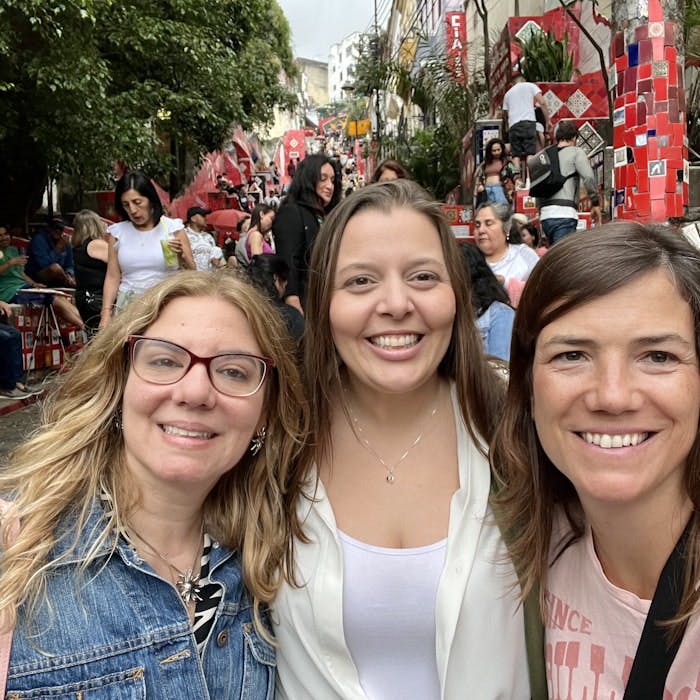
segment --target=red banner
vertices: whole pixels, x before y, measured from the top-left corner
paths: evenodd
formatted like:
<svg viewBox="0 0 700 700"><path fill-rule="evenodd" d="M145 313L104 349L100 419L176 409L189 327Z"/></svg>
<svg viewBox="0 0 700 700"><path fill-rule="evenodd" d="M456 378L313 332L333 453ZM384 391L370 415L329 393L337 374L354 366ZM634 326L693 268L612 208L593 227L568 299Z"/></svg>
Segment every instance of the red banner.
<svg viewBox="0 0 700 700"><path fill-rule="evenodd" d="M446 53L447 65L455 80L466 85L467 36L466 19L466 13L462 12L448 12L445 14L446 22Z"/></svg>

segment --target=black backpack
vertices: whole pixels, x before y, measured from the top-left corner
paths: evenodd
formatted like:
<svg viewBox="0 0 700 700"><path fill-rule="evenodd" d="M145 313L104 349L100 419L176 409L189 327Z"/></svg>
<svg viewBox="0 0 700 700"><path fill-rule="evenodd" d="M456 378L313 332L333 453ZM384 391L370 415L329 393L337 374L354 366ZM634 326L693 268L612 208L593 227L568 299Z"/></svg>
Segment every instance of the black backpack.
<svg viewBox="0 0 700 700"><path fill-rule="evenodd" d="M559 156L559 148L557 144L553 144L526 159L530 177L530 184L529 194L535 198L546 199L553 197L563 186L566 181L577 174L576 172L564 177L560 171Z"/></svg>

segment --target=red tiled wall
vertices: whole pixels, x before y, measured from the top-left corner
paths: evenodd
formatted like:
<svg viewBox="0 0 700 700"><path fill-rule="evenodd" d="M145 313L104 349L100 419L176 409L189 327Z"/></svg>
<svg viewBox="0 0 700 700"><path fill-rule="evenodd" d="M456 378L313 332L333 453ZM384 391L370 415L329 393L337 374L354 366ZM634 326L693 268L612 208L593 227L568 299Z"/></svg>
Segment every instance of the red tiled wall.
<svg viewBox="0 0 700 700"><path fill-rule="evenodd" d="M676 33L679 29L675 23L663 21L663 11L659 0L649 0L649 23L636 27L633 42L626 46L623 32L616 33L611 44L611 64L616 77L613 128L615 198L614 214L616 218L663 222L669 218L682 216L688 200L687 157L683 65L677 60Z"/></svg>

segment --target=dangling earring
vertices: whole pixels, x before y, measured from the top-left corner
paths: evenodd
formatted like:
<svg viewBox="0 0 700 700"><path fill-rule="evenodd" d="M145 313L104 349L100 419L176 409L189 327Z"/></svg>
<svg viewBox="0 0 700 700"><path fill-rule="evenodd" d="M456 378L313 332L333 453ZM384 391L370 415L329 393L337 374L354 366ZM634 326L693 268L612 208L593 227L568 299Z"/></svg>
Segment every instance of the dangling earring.
<svg viewBox="0 0 700 700"><path fill-rule="evenodd" d="M122 410L120 406L115 412L112 419L112 427L113 431L118 433L122 432L123 427L122 422Z"/></svg>
<svg viewBox="0 0 700 700"><path fill-rule="evenodd" d="M266 438L266 426L262 426L256 433L254 437L251 441L249 449L252 455L255 456L261 451L264 445Z"/></svg>

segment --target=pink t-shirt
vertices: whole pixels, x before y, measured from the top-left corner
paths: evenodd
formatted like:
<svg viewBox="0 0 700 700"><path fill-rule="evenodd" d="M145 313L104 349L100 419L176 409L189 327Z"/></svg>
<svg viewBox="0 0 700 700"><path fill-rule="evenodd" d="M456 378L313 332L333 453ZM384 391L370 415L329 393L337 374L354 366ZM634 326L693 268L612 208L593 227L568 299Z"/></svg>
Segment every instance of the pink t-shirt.
<svg viewBox="0 0 700 700"><path fill-rule="evenodd" d="M590 527L585 536L565 550L550 570L545 591L546 606L545 655L550 700L622 700L625 688L651 601L641 599L629 592L613 585L605 576L594 549ZM688 626L679 650L668 675L663 700L700 700L700 615L695 615Z"/></svg>

